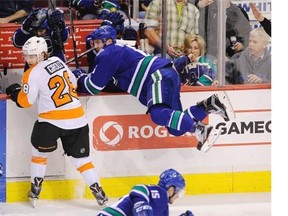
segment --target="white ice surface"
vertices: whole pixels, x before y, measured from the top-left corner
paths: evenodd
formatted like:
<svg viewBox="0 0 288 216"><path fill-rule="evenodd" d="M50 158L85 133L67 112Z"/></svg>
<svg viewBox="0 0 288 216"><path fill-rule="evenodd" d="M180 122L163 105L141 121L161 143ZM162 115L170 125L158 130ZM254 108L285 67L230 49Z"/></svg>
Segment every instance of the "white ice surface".
<svg viewBox="0 0 288 216"><path fill-rule="evenodd" d="M242 193L240 194L199 195L189 196L185 196L179 199L172 205L170 205L170 216L176 216L188 209L192 210L195 216L271 216L271 193ZM32 208L28 202L14 203L0 203L0 216L19 216L23 215L28 216L46 216L50 215L57 216L96 216L101 207L97 206L96 201L91 199L78 199L76 200L71 200L67 201L61 200L53 201L43 200L39 200L36 208ZM113 203L116 199L110 199L108 205Z"/></svg>

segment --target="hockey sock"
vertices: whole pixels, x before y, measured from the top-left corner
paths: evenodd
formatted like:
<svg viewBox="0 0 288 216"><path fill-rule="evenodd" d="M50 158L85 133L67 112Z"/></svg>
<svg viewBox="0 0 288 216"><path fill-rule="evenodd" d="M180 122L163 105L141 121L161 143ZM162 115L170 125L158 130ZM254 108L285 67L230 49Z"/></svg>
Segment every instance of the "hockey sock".
<svg viewBox="0 0 288 216"><path fill-rule="evenodd" d="M152 118L153 122L159 125L165 126L169 128L169 132L174 135L177 136L184 134L186 132L194 132L195 130L195 124L193 119L187 114L181 111L177 110L173 110L165 106L162 106L158 105L156 106L152 106L150 110L151 120Z"/></svg>
<svg viewBox="0 0 288 216"><path fill-rule="evenodd" d="M186 112L192 119L196 119L198 121L202 121L208 114L204 106L200 106L196 105L197 106L192 106L189 108L185 110L185 114Z"/></svg>
<svg viewBox="0 0 288 216"><path fill-rule="evenodd" d="M88 186L92 185L92 184L97 182L100 187L100 181L95 168L92 162L90 157L79 158L75 158L71 156L70 158L73 165L75 166L82 176L85 182Z"/></svg>
<svg viewBox="0 0 288 216"><path fill-rule="evenodd" d="M42 178L44 179L45 173L46 172L48 153L44 153L40 152L35 148L32 145L32 150L31 167L31 176L30 178L32 183L34 183L34 181L35 177Z"/></svg>

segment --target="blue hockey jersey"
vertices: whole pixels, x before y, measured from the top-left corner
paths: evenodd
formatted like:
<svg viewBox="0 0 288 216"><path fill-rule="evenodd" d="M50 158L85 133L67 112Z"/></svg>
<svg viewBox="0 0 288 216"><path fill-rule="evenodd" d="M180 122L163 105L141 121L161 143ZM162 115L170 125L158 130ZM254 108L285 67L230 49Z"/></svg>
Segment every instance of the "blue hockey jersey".
<svg viewBox="0 0 288 216"><path fill-rule="evenodd" d="M147 105L147 99L146 95L147 91L146 83L151 78L151 74L164 67L172 65L171 61L167 59L149 55L142 51L135 48L118 43L108 45L101 51L97 55L94 60L94 70L90 74L82 76L78 79L78 87L77 91L81 93L85 93L94 95L99 93L112 78L113 77L116 81L116 86L120 89L138 98L138 99L143 105Z"/></svg>
<svg viewBox="0 0 288 216"><path fill-rule="evenodd" d="M105 208L96 215L101 216L132 216L132 210L135 203L143 202L147 203L151 206L153 210L153 214L156 216L168 216L169 214L168 195L166 190L162 188L157 185L146 185L140 184L142 185L136 185L131 189L130 193L126 195L121 198L115 203L110 206Z"/></svg>

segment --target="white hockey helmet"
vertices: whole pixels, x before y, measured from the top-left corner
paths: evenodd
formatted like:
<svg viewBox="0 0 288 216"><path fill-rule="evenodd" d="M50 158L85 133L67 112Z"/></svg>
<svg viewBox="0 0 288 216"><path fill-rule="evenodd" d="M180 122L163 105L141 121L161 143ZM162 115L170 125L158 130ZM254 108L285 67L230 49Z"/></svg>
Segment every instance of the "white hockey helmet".
<svg viewBox="0 0 288 216"><path fill-rule="evenodd" d="M41 55L42 52L48 53L48 49L47 44L44 38L42 37L32 36L34 37L29 38L25 43L22 48L22 51L23 55L36 55L38 59L38 62L42 60Z"/></svg>

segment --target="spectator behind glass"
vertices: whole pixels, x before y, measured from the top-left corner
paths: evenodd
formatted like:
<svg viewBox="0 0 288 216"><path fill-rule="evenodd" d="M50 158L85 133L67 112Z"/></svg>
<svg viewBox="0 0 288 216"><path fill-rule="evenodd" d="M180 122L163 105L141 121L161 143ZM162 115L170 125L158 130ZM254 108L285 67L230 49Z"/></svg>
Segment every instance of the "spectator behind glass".
<svg viewBox="0 0 288 216"><path fill-rule="evenodd" d="M267 19L267 18L262 15L262 14L258 9L255 4L250 2L249 5L252 10L252 12L254 16L259 22L264 29L267 34L271 37L271 21Z"/></svg>
<svg viewBox="0 0 288 216"><path fill-rule="evenodd" d="M229 60L226 64L226 79L229 83L234 84L252 84L267 83L271 83L271 55L267 47L271 38L269 36L262 27L254 29L250 32L249 45L240 55L240 56Z"/></svg>
<svg viewBox="0 0 288 216"><path fill-rule="evenodd" d="M32 10L33 2L32 0L12 0L6 1L0 0L0 24L9 23L13 22L22 23L23 21Z"/></svg>
<svg viewBox="0 0 288 216"><path fill-rule="evenodd" d="M181 83L185 85L196 86L203 86L218 85L216 80L214 84L214 80L216 75L216 68L212 61L205 56L206 49L205 51L206 44L203 38L199 35L190 34L186 37L184 43L185 54L187 55L191 62L185 66L184 70L178 72L180 76ZM177 61L178 64L181 62ZM175 67L178 68L178 65Z"/></svg>
<svg viewBox="0 0 288 216"><path fill-rule="evenodd" d="M192 4L187 2L187 0L167 0L167 30L166 34L167 40L167 53L172 59L184 55L184 43L185 37L189 34L198 34L198 25L199 11L196 6ZM158 25L162 23L161 19L162 17L162 0L153 0L150 4L146 13L145 20L146 20L145 27L145 35L148 39L150 44L155 48L154 53L156 55L160 55L161 51L161 27L162 26Z"/></svg>
<svg viewBox="0 0 288 216"><path fill-rule="evenodd" d="M235 4L234 4L229 0L225 0L226 8L226 53L227 57L232 57L236 53L243 51L248 45L249 37L249 33L251 29L247 13ZM217 24L218 10L217 5L218 1L214 0L214 2L206 7L202 8L199 8L200 13L199 24L199 33L205 40L207 44L207 54L217 57L217 42L218 22Z"/></svg>

